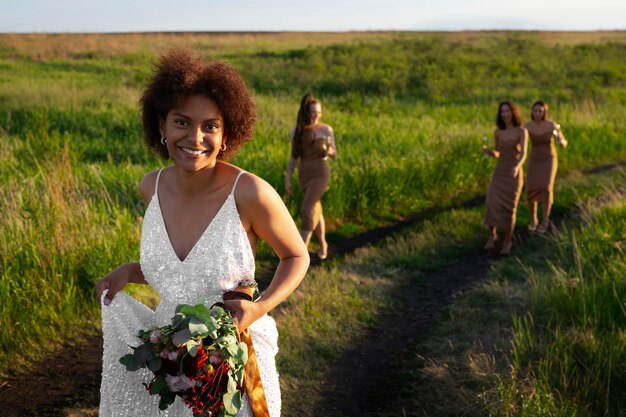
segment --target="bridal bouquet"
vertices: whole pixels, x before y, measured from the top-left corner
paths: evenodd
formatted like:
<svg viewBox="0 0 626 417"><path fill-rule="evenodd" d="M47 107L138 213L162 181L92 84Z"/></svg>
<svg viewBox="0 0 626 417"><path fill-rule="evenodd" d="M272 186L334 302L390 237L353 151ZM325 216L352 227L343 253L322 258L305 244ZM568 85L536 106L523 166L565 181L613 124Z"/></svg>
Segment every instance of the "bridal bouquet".
<svg viewBox="0 0 626 417"><path fill-rule="evenodd" d="M248 349L246 344L240 341L233 318L230 313L217 305L209 309L201 302L194 306L183 304L177 306L171 325L139 331L137 336L143 342L132 348L133 352L120 358L120 362L125 365L128 371L135 371L145 367L153 373L153 378L143 384L151 395L160 395L159 410L166 410L178 395L193 412L195 417L220 417L235 416L242 405L242 394L245 365L248 359Z"/></svg>

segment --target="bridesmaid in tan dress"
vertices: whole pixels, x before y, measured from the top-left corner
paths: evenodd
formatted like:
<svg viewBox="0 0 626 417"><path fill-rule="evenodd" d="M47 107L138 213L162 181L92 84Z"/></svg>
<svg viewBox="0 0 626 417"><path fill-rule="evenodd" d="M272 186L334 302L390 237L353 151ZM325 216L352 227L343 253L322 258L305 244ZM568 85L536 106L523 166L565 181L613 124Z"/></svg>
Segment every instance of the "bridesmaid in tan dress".
<svg viewBox="0 0 626 417"><path fill-rule="evenodd" d="M553 188L558 165L556 148L553 140L553 136L557 144L564 148L567 146L567 142L560 129L559 124L547 119L548 105L542 101L536 101L533 105L531 115L532 120L525 124L529 134L531 145L527 168L526 188L531 217L530 231L542 234L546 232L549 226L549 217L553 201ZM539 202L542 207L542 221L539 225L537 211Z"/></svg>
<svg viewBox="0 0 626 417"><path fill-rule="evenodd" d="M497 163L492 175L486 199L486 211L484 223L488 228L489 235L484 249L489 250L495 249L495 244L498 239L497 229L505 230L505 234L500 254L506 255L510 253L514 228L516 220L516 212L523 185L523 172L522 167L526 156L528 132L521 124L521 119L519 111L511 101L500 102L497 118L497 128L494 132L495 148L491 149L485 146L483 148L484 153L497 159Z"/></svg>
<svg viewBox="0 0 626 417"><path fill-rule="evenodd" d="M322 210L321 199L328 186L330 176L329 157L335 157L337 153L333 130L329 125L320 122L322 114L321 103L308 93L302 99L298 113L296 125L290 132L291 152L285 177L285 188L288 194L292 195L291 177L299 159L298 178L299 184L304 196L301 209L301 235L307 247L309 244L314 231L319 244L317 255L322 260L326 258L328 247L325 236L325 223Z"/></svg>

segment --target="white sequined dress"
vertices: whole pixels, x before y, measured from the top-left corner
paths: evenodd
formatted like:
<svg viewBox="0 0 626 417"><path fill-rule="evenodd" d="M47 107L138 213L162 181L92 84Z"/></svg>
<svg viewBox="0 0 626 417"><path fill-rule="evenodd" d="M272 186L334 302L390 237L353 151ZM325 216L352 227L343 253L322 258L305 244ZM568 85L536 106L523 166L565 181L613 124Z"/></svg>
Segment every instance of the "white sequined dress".
<svg viewBox="0 0 626 417"><path fill-rule="evenodd" d="M214 218L185 259L181 261L173 250L164 222L157 194L160 171L157 176L155 192L147 208L143 222L140 255L141 269L148 283L158 291L162 301L155 311L122 292L118 293L109 306L102 306L102 327L104 343L102 378L99 417L192 417L193 413L179 398L165 411L158 411L158 396L149 395L142 383L150 380L151 372L145 369L133 372L126 371L119 359L141 342L136 337L138 330L169 324L176 306L181 303L194 304L203 298L207 307L222 300L222 294L237 287L240 282L254 281L254 258L247 235L241 223L234 196L234 190L243 170L237 178L228 197ZM278 334L274 320L266 314L249 327L258 361L259 369L271 417L279 417L281 404L278 375L275 364ZM244 406L236 416L241 417L253 416L245 395Z"/></svg>

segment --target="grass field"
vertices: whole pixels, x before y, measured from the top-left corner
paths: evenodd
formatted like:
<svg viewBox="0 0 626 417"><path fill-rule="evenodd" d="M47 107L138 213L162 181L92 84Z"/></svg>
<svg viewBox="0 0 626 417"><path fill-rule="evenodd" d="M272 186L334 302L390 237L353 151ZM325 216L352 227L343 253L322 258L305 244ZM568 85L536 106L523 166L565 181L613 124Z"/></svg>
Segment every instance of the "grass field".
<svg viewBox="0 0 626 417"><path fill-rule="evenodd" d="M499 261L480 285L450 309L446 319L414 348L420 354L406 361L407 377L412 381L405 390L414 397L404 402L407 409L420 408L432 416L467 415L520 416L622 416L626 398L620 387L624 382L624 326L626 321L623 241L626 235L624 189L626 171L622 168L602 175L572 176L562 181L557 190L563 202L570 207L558 232L545 237L533 238L511 259Z"/></svg>
<svg viewBox="0 0 626 417"><path fill-rule="evenodd" d="M581 177L576 175L562 181L556 192L572 207L559 233L545 237L533 238L511 259L498 261L480 286L461 299L451 308L446 317L427 337L420 337L414 348L415 354L401 360L403 372L398 375L399 401L389 406L385 416L410 415L448 416L453 415L566 416L609 415L620 415L625 397L619 387L623 378L624 324L624 258L621 246L626 232L623 187L626 172L622 169L603 175ZM341 307L356 296L338 300L332 292L335 284L345 292L357 292L364 317L377 317L397 301L389 296L392 287L404 287L409 280L421 280L437 260L451 263L460 256L457 250L481 244L476 229L482 215L481 207L446 213L371 248L364 249L347 258L332 271L332 280L324 280L322 275L313 275L302 297L331 298L337 302L322 309L329 319L314 325L326 328L320 332L326 350L348 348L370 324L367 320L352 320L352 327L336 317L346 317ZM312 336L303 331L288 335L288 346L305 346ZM321 358L306 364L303 373L323 368L326 358L321 354L307 352L306 358ZM297 313L304 305L288 308L287 328L296 329ZM465 224L451 231L450 224ZM303 378L312 386L316 378ZM319 288L328 292L318 295ZM400 385L401 378L410 382Z"/></svg>
<svg viewBox="0 0 626 417"><path fill-rule="evenodd" d="M623 304L608 302L623 299L623 254L619 249L624 236L622 190L575 179L582 169L626 158L626 34L622 32L570 33L501 32L449 33L369 32L365 33L260 33L234 34L0 35L0 328L0 374L43 358L64 340L99 331L98 311L92 284L117 264L136 259L143 208L135 187L145 172L167 163L149 154L142 145L137 101L153 60L162 50L182 45L238 67L253 91L259 115L256 138L232 162L266 179L283 194L282 176L288 156L288 133L293 124L300 96L309 90L322 99L325 119L336 131L340 158L333 162L331 187L322 201L333 241L434 206L445 207L484 193L494 164L481 157L482 136L492 137L498 101L511 98L519 104L526 120L533 100L544 99L551 105L551 117L560 123L571 146L559 154L559 175L571 175L559 192L554 210L557 215L582 205L569 230L540 244L559 249L548 259L533 257L534 245L503 264L477 296L513 335L511 344L498 347L505 360L469 391L485 399L475 409L499 415L542 415L542 410L563 408L571 415L593 415L595 409L619 410L625 397L613 388L623 382ZM396 255L370 259L371 254L357 253L350 259L318 270L276 314L282 331L280 363L286 391L317 386L322 375L316 366L299 373L292 364L306 352L313 365L328 361L386 304L384 285L392 285L397 271L426 271L449 263L482 240L480 208L445 219L437 219L421 234L409 234L386 244ZM491 291L507 292L509 284L520 298L518 309L492 301ZM284 201L296 218L301 195ZM259 263L264 267L273 264L272 255L262 247ZM326 338L330 325L345 327L345 333ZM368 282L372 298L364 297L357 282ZM415 363L416 378L426 378L423 364ZM524 226L528 213L522 207L518 221ZM481 334L462 333L467 340L480 340ZM310 391L309 412L315 408L314 388ZM584 366L571 362L572 351ZM300 406L287 402L287 411ZM305 347L304 340L317 341Z"/></svg>

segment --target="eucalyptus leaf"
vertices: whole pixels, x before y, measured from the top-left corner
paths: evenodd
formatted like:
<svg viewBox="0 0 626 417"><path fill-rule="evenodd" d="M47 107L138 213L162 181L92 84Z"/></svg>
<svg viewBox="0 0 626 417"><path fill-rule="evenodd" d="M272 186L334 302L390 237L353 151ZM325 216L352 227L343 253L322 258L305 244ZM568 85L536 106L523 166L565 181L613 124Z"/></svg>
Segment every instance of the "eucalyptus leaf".
<svg viewBox="0 0 626 417"><path fill-rule="evenodd" d="M156 378L155 379L151 387L150 388L150 395L154 395L159 393L168 387L163 376L163 373Z"/></svg>
<svg viewBox="0 0 626 417"><path fill-rule="evenodd" d="M233 372L233 376L237 383L241 386L243 386L243 382L244 378L245 367L241 366L243 367L241 367Z"/></svg>
<svg viewBox="0 0 626 417"><path fill-rule="evenodd" d="M242 351L241 350L237 344L229 344L225 346L226 350L230 355L234 357L238 357L238 353Z"/></svg>
<svg viewBox="0 0 626 417"><path fill-rule="evenodd" d="M235 325L234 324L234 320L233 322L232 320L228 322L223 324L221 327L226 333L231 333L236 332L237 329Z"/></svg>
<svg viewBox="0 0 626 417"><path fill-rule="evenodd" d="M156 356L154 349L154 345L149 343L147 344L143 344L137 347L134 352L134 356L136 361L142 364L146 363L151 359Z"/></svg>
<svg viewBox="0 0 626 417"><path fill-rule="evenodd" d="M158 356L151 359L147 362L147 367L150 371L154 372L159 371L162 365L162 359Z"/></svg>
<svg viewBox="0 0 626 417"><path fill-rule="evenodd" d="M178 314L175 314L171 321L171 324L173 328L175 328L179 326L182 321L185 317L185 315L180 313L176 313Z"/></svg>
<svg viewBox="0 0 626 417"><path fill-rule="evenodd" d="M185 316L181 322L179 324L177 328L178 329L182 330L183 329L188 329L191 318L190 316Z"/></svg>
<svg viewBox="0 0 626 417"><path fill-rule="evenodd" d="M176 307L175 312L176 313L181 313L185 315L188 315L192 313L193 311L193 306L185 304L180 304Z"/></svg>
<svg viewBox="0 0 626 417"><path fill-rule="evenodd" d="M170 405L174 403L176 396L171 393L166 395L162 396L159 402L159 410L164 411L162 410L166 410L169 406Z"/></svg>
<svg viewBox="0 0 626 417"><path fill-rule="evenodd" d="M211 313L204 304L199 304L194 307L194 310L193 315L202 321L206 321L210 316L211 318Z"/></svg>
<svg viewBox="0 0 626 417"><path fill-rule="evenodd" d="M219 343L225 346L226 345L232 345L236 346L239 343L237 337L231 334L227 334L227 335L221 337L216 340Z"/></svg>
<svg viewBox="0 0 626 417"><path fill-rule="evenodd" d="M242 342L238 344L240 351L237 357L241 359L242 363L245 364L247 363L249 354L248 350L248 346L244 343Z"/></svg>
<svg viewBox="0 0 626 417"><path fill-rule="evenodd" d="M225 416L235 416L241 407L242 405L242 400L241 393L238 391L234 392L229 392L225 394L222 399L224 404L225 412Z"/></svg>
<svg viewBox="0 0 626 417"><path fill-rule="evenodd" d="M186 344L186 347L189 354L193 357L195 357L197 353L198 347L199 349L199 343L193 340L189 340Z"/></svg>
<svg viewBox="0 0 626 417"><path fill-rule="evenodd" d="M236 370L245 368L245 363L242 362L241 359L235 357L231 357L227 359L227 361L229 365L232 370Z"/></svg>
<svg viewBox="0 0 626 417"><path fill-rule="evenodd" d="M203 335L209 332L209 330L207 326L199 319L195 317L194 317L190 320L189 329L190 331L192 336Z"/></svg>
<svg viewBox="0 0 626 417"><path fill-rule="evenodd" d="M224 314L225 312L226 311L222 308L218 306L216 306L212 308L212 316L220 316Z"/></svg>
<svg viewBox="0 0 626 417"><path fill-rule="evenodd" d="M191 333L188 328L183 328L183 329L177 332L173 335L172 340L173 344L177 346L184 344L191 338Z"/></svg>
<svg viewBox="0 0 626 417"><path fill-rule="evenodd" d="M177 361L178 369L178 375L180 375L184 373L184 357L188 354L186 354L178 357Z"/></svg>
<svg viewBox="0 0 626 417"><path fill-rule="evenodd" d="M237 384L235 380L231 378L229 378L227 384L227 392L232 392L237 391Z"/></svg>
<svg viewBox="0 0 626 417"><path fill-rule="evenodd" d="M123 356L119 361L124 365L125 365L127 371L135 371L143 367L144 365L143 363L139 363L135 358L134 354L130 353L128 354Z"/></svg>
<svg viewBox="0 0 626 417"><path fill-rule="evenodd" d="M205 325L208 327L209 331L213 332L217 330L220 327L218 322L214 317L210 317L206 320L205 321Z"/></svg>

